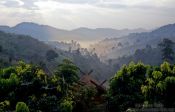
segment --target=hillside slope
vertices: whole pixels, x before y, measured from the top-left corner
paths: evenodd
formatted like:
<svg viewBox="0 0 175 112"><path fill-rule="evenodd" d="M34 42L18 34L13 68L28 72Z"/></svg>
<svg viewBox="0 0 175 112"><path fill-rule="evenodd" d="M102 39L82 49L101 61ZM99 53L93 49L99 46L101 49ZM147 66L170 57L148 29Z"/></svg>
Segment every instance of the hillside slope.
<svg viewBox="0 0 175 112"><path fill-rule="evenodd" d="M12 64L16 64L18 61L23 60L26 62L31 63L33 63L39 65L45 69L49 74L53 73L56 68L61 62L63 59L68 58L72 60L80 69L86 73L93 69L94 71L92 75L97 79L107 79L111 76L112 76L114 72L106 65L100 62L98 58L94 55L82 55L81 53L64 51L61 50L50 46L29 36L19 35L0 32L0 59L2 63L1 67L2 66L7 66ZM48 59L48 54L49 56L50 58L50 55L48 52L52 54L54 52L58 55L52 59Z"/></svg>
<svg viewBox="0 0 175 112"><path fill-rule="evenodd" d="M115 59L120 57L125 56L133 55L137 49L142 49L146 47L148 45L152 46L154 49L160 41L164 38L168 38L172 40L173 41L175 41L175 24L168 24L170 25L166 25L159 28L150 32L140 33L134 33L127 36L126 36L119 38L107 39L103 40L98 43L91 46L91 49L94 49L95 47L96 53L103 59L101 60Z"/></svg>

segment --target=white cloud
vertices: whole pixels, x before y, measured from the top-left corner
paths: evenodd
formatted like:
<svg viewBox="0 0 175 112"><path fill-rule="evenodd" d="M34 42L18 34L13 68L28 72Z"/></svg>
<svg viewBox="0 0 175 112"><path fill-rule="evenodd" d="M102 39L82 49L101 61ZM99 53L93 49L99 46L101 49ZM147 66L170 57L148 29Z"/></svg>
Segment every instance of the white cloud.
<svg viewBox="0 0 175 112"><path fill-rule="evenodd" d="M85 26L83 27L93 27L91 28L100 27L127 28L125 27L131 28L142 27L149 28L156 27L161 25L175 22L175 13L172 12L175 10L175 0L0 0L0 9L1 7L0 14L1 18L0 19L0 24L14 25L17 23L24 21L30 21L37 22L54 26L61 28L71 29L73 28Z"/></svg>

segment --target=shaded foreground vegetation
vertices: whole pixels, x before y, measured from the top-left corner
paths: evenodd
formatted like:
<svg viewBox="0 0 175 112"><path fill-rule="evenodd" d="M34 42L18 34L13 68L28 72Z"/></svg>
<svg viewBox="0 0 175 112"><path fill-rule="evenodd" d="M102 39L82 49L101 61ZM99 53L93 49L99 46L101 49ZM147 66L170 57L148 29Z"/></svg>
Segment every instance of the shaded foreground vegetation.
<svg viewBox="0 0 175 112"><path fill-rule="evenodd" d="M65 59L57 68L53 75L49 76L40 68L34 65L28 64L21 62L17 65L0 69L0 111L13 111L16 109L17 112L35 112L39 111L46 112L105 112L120 112L128 110L138 111L139 109L160 108L164 107L167 108L171 108L175 107L175 89L174 91L175 83L175 66L165 62L160 66L155 66L145 65L140 62L136 64L131 62L128 66L124 65L109 82L109 88L106 93L102 95L98 93L97 89L93 86L88 85L80 83L78 74L79 70L70 60ZM160 107L154 104L159 104ZM102 98L100 100L96 98Z"/></svg>
<svg viewBox="0 0 175 112"><path fill-rule="evenodd" d="M139 63L135 64L132 61L128 66L124 65L111 80L110 83L110 88L108 92L109 102L109 110L112 112L120 111L124 111L128 109L129 108L134 108L133 111L142 111L147 109L148 112L153 110L149 110L149 108L155 108L159 109L164 108L171 108L175 107L175 95L174 97L175 91L174 89L175 85L175 66L171 65L167 62L165 62L159 66L155 66L145 65L143 63Z"/></svg>

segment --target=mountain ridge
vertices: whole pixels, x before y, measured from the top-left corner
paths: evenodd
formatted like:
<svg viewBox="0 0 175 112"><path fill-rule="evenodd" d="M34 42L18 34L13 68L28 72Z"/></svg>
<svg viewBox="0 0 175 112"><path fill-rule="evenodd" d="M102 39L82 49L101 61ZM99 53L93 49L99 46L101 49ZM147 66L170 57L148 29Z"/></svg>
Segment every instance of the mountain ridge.
<svg viewBox="0 0 175 112"><path fill-rule="evenodd" d="M128 35L129 33L144 32L148 30L141 29L125 30L126 29L120 30L118 30L110 28L97 28L93 29L84 27L81 27L76 29L70 30L66 30L60 29L47 25L43 25L31 22L22 22L12 27L6 26L0 26L0 30L9 33L13 33L25 35L29 35L33 37L42 41L68 41L72 40L81 41L92 41L101 40L105 38L112 38L116 37L116 38Z"/></svg>
<svg viewBox="0 0 175 112"><path fill-rule="evenodd" d="M173 40L171 41L175 41L175 24L169 24L160 27L150 32L137 33L133 33L123 37L119 38L117 38L105 39L96 44L92 45L91 48L94 49L94 48L96 49L96 53L99 54L100 57L104 59L102 60L115 59L124 56L126 56L133 55L136 50L138 49L142 49L146 47L148 45L152 46L153 48L156 47L157 47L157 45L163 38L167 38Z"/></svg>

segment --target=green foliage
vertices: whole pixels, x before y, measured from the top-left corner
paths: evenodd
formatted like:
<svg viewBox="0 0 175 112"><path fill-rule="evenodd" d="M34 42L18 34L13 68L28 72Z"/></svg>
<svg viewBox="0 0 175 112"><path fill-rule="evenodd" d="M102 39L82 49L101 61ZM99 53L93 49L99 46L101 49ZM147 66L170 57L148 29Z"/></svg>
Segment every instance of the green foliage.
<svg viewBox="0 0 175 112"><path fill-rule="evenodd" d="M161 104L166 107L170 108L175 106L175 95L174 97L175 91L174 89L175 85L175 74L174 69L175 66L170 65L168 62L165 62L158 67L152 66L146 66L142 64L135 64L132 62L127 66L123 66L111 80L110 83L110 87L108 95L109 99L109 106L110 112L121 111L125 111L129 108L133 108L134 106L138 104L142 107L141 105L143 104L143 108L148 108L147 105L152 104L152 105L157 104Z"/></svg>
<svg viewBox="0 0 175 112"><path fill-rule="evenodd" d="M164 88L162 84L163 84L162 80L162 76L163 76L161 72L159 71L153 71L152 73L152 77L148 77L145 82L146 85L142 85L141 90L142 88L142 93L144 94L146 99L147 99L152 103L159 101L161 98L161 94Z"/></svg>
<svg viewBox="0 0 175 112"><path fill-rule="evenodd" d="M73 108L73 102L70 98L66 98L61 102L60 107L61 112L72 112Z"/></svg>
<svg viewBox="0 0 175 112"><path fill-rule="evenodd" d="M16 112L29 112L29 109L27 105L23 102L18 102L16 106Z"/></svg>
<svg viewBox="0 0 175 112"><path fill-rule="evenodd" d="M59 98L58 100L57 96L53 95L45 95L47 94L44 95L41 97L40 98L37 102L38 111L39 110L43 110L41 111L48 112L59 111ZM36 111L35 109L34 111Z"/></svg>
<svg viewBox="0 0 175 112"><path fill-rule="evenodd" d="M134 107L136 103L140 103L143 102L143 99L140 87L140 85L142 85L145 79L146 73L146 69L147 67L141 63L134 64L133 62L128 65L130 66L123 66L111 80L110 83L110 87L108 95L109 99L109 108L111 112L120 111L124 111L129 107Z"/></svg>
<svg viewBox="0 0 175 112"><path fill-rule="evenodd" d="M73 112L81 112L83 109L84 111L85 112L89 111L96 106L94 104L93 102L95 95L96 97L97 92L98 91L94 88L90 86L85 85L83 86L75 86L75 89L78 88L78 91L73 92L73 97L74 95L73 100L75 105L74 106Z"/></svg>
<svg viewBox="0 0 175 112"><path fill-rule="evenodd" d="M93 91L89 88L82 88L74 93L71 89L74 85L79 79L78 74L78 69L72 62L64 60L64 61L58 68L56 74L52 74L57 65L60 61L66 57L71 58L79 67L83 68L83 72L92 68L98 68L96 72L93 73L95 74L103 76L103 74L110 74L111 72L109 67L102 63L101 63L96 54L92 53L92 54L87 51L83 53L81 48L76 51L81 52L77 54L75 53L70 53L54 49L52 51L48 51L51 49L47 45L28 36L19 35L11 34L0 32L0 46L3 46L3 53L0 47L0 69L0 86L0 101L2 104L3 111L14 111L16 106L17 102L22 101L20 102L25 102L30 109L31 112L41 111L43 112L56 111L60 111L59 107L63 100L67 96L73 98L73 103L72 107L74 108L76 102L80 101L75 99L80 95L77 95L82 93L81 97L85 99L82 101L90 104L92 100L91 99L94 95ZM39 64L44 68L45 72L39 67L33 64ZM17 64L17 60L23 60L28 63L21 62ZM8 100L10 105L6 106L7 103L3 103ZM31 62L32 64L26 64ZM59 55L59 59L57 58Z"/></svg>
<svg viewBox="0 0 175 112"><path fill-rule="evenodd" d="M62 64L59 65L57 70L55 74L58 78L60 78L61 85L61 89L63 93L63 94L67 95L68 93L69 88L73 83L77 82L79 78L78 75L78 71L79 71L78 67L69 60L68 59L64 59Z"/></svg>
<svg viewBox="0 0 175 112"><path fill-rule="evenodd" d="M3 111L7 111L8 110L10 106L10 102L8 100L4 100L6 101L0 102L0 111L2 112Z"/></svg>
<svg viewBox="0 0 175 112"><path fill-rule="evenodd" d="M175 94L175 92L173 88L175 87L175 80L174 67L171 67L169 63L168 62L164 62L164 63L160 65L160 71L153 70L152 73L152 75L150 75L146 78L145 83L141 86L142 92L145 97L145 100L149 102L150 104L159 103L163 104L166 107L171 107L175 106L175 98L173 94Z"/></svg>
<svg viewBox="0 0 175 112"><path fill-rule="evenodd" d="M164 93L163 97L164 95L163 99L162 103L163 103L165 107L170 107L168 108L175 107L175 95L174 97L175 91L174 89L175 85L175 76L169 76L167 77L166 77L164 81L164 87L165 85L164 89L165 88L163 92Z"/></svg>
<svg viewBox="0 0 175 112"><path fill-rule="evenodd" d="M48 105L53 101L52 104L56 104L54 100L50 100L52 94L55 94L56 100L57 101L60 96L57 97L57 95L59 95L59 91L51 88L56 88L59 86L57 85L52 85L49 80L50 80L46 75L43 70L42 70L38 67L33 65L27 64L21 61L17 66L10 67L6 68L0 70L0 96L1 100L0 101L4 101L4 100L8 99L11 105L10 105L9 109L13 110L15 106L18 101L25 101L31 109L32 110L37 110L39 109L43 111L42 105L38 105L41 104L40 101L51 102L44 106L48 108L48 112L50 108L53 108L50 106L57 107L58 107L58 103L57 106L53 105ZM46 93L50 93L49 96L45 97L45 100L42 96ZM53 87L48 87L48 86L52 86Z"/></svg>
<svg viewBox="0 0 175 112"><path fill-rule="evenodd" d="M170 63L169 65L169 63L165 61L163 64L161 64L160 68L161 72L166 73L171 73Z"/></svg>
<svg viewBox="0 0 175 112"><path fill-rule="evenodd" d="M54 75L49 77L48 77L44 71L35 65L27 64L21 61L15 66L0 69L0 111L14 111L16 106L16 112L28 112L30 107L30 111L33 112L39 111L46 112L58 111L63 112L77 112L86 111L86 110L91 112L95 105L94 100L97 94L97 92L95 88L85 85L79 85L78 81L79 79L78 74L79 68L70 61L66 59L58 67ZM175 88L175 65L165 62L159 66L152 66L144 65L142 62L136 63L131 62L128 66L124 65L109 82L109 89L107 94L108 102L108 108L110 112L119 112L128 110L129 111L134 111L127 108L136 108L136 104L143 104L143 108L148 108L148 104L161 104L166 107L170 108L175 107Z"/></svg>
<svg viewBox="0 0 175 112"><path fill-rule="evenodd" d="M10 68L9 69L5 69L1 71L0 76L0 86L1 84L0 89L0 95L2 96L7 94L11 91L16 89L16 88L19 84L19 79L15 73L10 73L10 75L7 73L14 69Z"/></svg>
<svg viewBox="0 0 175 112"><path fill-rule="evenodd" d="M65 83L72 84L74 82L78 81L78 71L79 71L78 67L69 60L68 59L64 59L62 64L59 65L57 71L56 70L56 75L62 78L64 78Z"/></svg>

